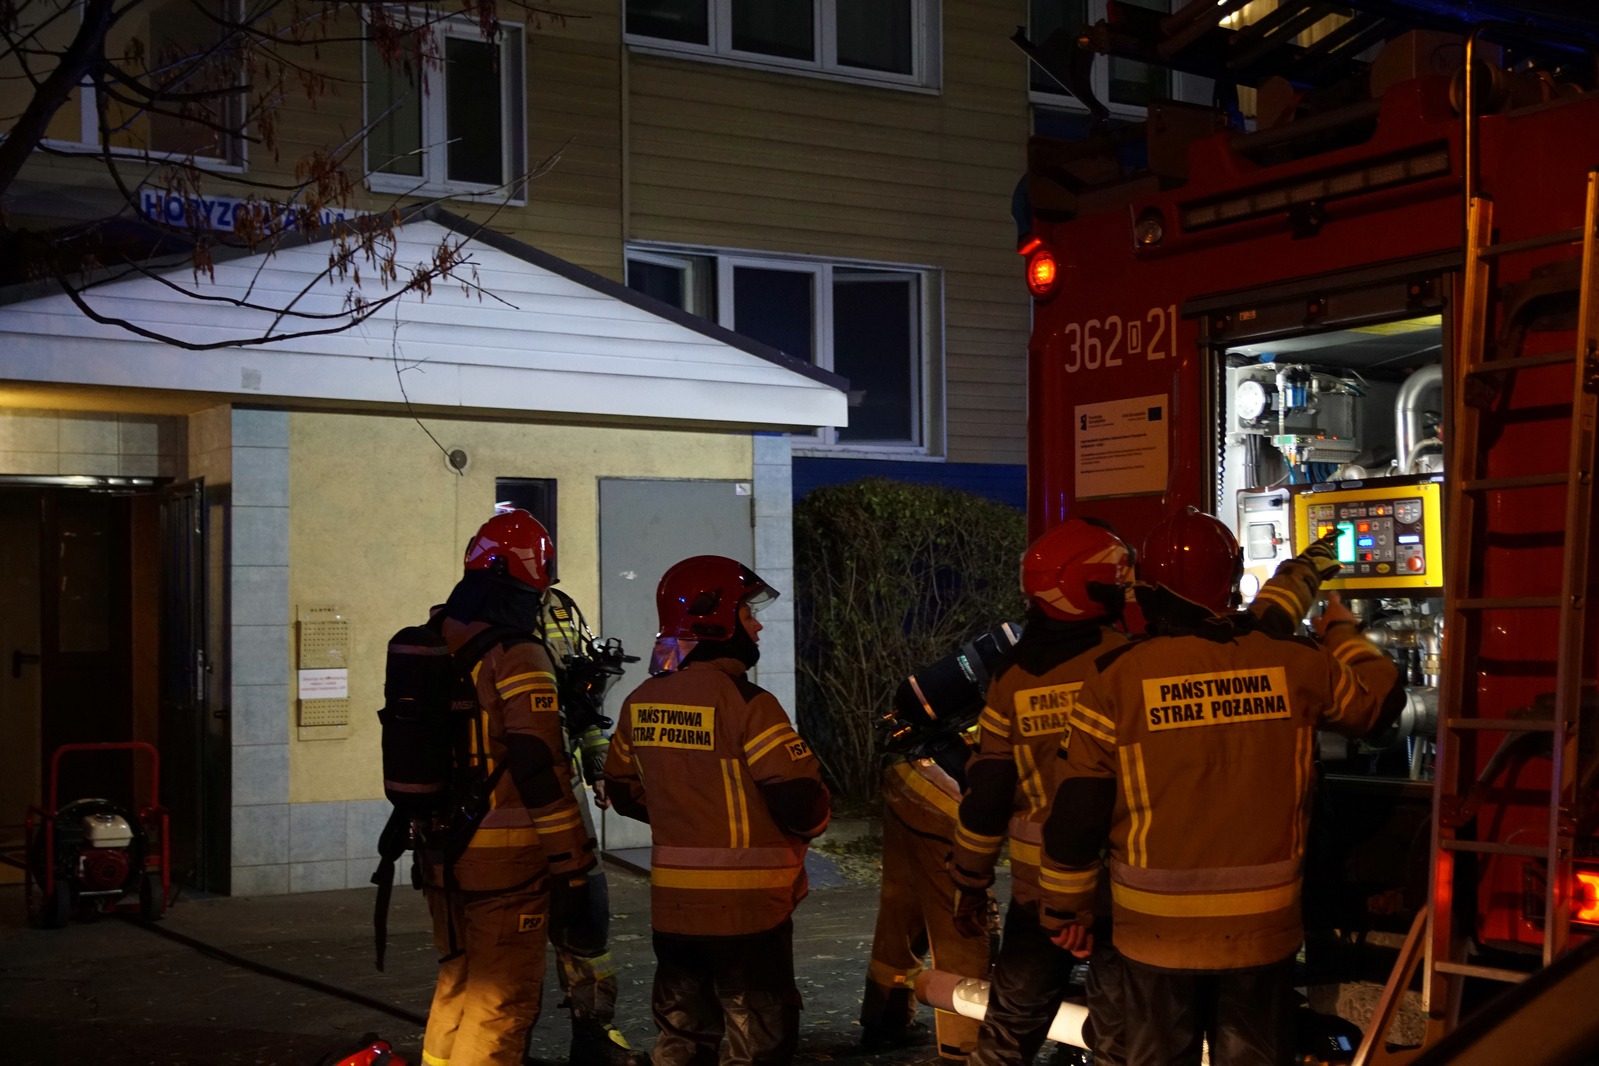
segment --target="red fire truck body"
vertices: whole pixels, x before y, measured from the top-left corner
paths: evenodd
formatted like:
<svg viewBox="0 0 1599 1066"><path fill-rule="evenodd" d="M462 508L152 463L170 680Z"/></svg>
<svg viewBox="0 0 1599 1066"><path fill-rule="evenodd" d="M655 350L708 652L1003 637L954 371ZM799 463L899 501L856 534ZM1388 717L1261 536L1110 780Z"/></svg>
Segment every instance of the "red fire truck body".
<svg viewBox="0 0 1599 1066"><path fill-rule="evenodd" d="M1345 598L1366 600L1366 618L1411 678L1416 711L1386 768L1378 745L1322 754L1334 777L1373 799L1379 819L1405 796L1417 812L1388 851L1390 885L1413 911L1427 895L1429 784L1442 656L1465 656L1479 716L1508 718L1534 711L1554 684L1558 630L1556 611L1508 606L1489 609L1466 640L1442 633L1443 513L1435 498L1424 499L1429 539L1393 517L1392 496L1446 484L1450 402L1465 383L1461 362L1466 135L1458 106L1462 80L1438 74L1397 82L1362 109L1249 134L1222 129L1190 140L1184 166L1084 187L1065 178L1083 153L1035 138L1030 151L1031 228L1021 245L1035 299L1029 375L1029 517L1035 534L1074 514L1108 519L1134 547L1158 518L1190 503L1234 525L1256 578L1300 547L1322 513L1350 525L1363 578L1347 582ZM1569 264L1580 238L1529 251L1514 244L1583 227L1588 172L1599 165L1599 93L1570 91L1535 105L1482 114L1476 126L1474 191L1494 200L1494 243L1513 247L1494 261L1496 287L1552 301L1524 334L1507 317L1488 326L1499 347L1533 359L1574 346L1575 309L1537 287ZM1476 544L1486 598L1549 597L1559 591L1568 490L1563 482L1484 495ZM1570 359L1526 370L1484 393L1486 478L1514 478L1565 471L1570 423L1548 413L1573 403ZM1549 832L1549 757L1478 732L1461 738L1460 758L1486 791L1475 822L1484 836L1543 848ZM1473 855L1476 899L1461 902L1469 934L1485 947L1530 954L1543 941L1543 868L1523 854ZM1405 381L1426 371L1443 396L1429 405ZM1574 929L1599 911L1579 896L1599 880L1575 886ZM1420 441L1403 439L1407 416L1436 424ZM1151 158L1164 114L1151 108ZM1398 403L1400 428L1391 435L1384 414Z"/></svg>

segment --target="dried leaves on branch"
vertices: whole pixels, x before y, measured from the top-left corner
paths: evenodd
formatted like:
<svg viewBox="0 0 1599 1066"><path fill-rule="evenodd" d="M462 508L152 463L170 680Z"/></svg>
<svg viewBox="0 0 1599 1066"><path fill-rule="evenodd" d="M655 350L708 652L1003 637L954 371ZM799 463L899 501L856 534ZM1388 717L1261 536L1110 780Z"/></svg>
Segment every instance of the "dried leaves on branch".
<svg viewBox="0 0 1599 1066"><path fill-rule="evenodd" d="M797 593L798 720L801 731L819 755L831 786L841 796L862 801L876 795L878 783L877 721L888 709L902 679L999 622L1020 620L1024 606L1017 579L1019 558L1026 545L1025 518L1014 508L955 490L876 478L811 491L795 507L794 544Z"/></svg>
<svg viewBox="0 0 1599 1066"><path fill-rule="evenodd" d="M454 234L435 248L401 252L398 229L409 213L429 204L427 179L381 197L365 189L365 171L383 165L373 135L399 111L418 113L443 71L442 24L467 24L497 58L497 41L565 15L509 0L429 0L395 5L336 0L0 0L0 284L45 279L55 282L92 319L190 349L273 342L348 329L410 292L424 297L442 279L476 288L466 248L472 234ZM119 317L96 298L107 285L140 276L208 305L225 304L251 311L235 336L196 339L165 335ZM219 285L217 265L238 256L271 254L318 239L326 241L326 266L297 291L266 293L258 277ZM487 225L497 205L525 196L527 184L555 162L507 167L498 182L476 182L470 191L489 209L475 213ZM386 71L396 102L385 112L362 111L364 79ZM46 157L75 160L65 171L81 189L55 188L55 170L29 175L28 163ZM322 107L331 143L306 146L303 116ZM447 150L449 143L417 146L412 153ZM329 285L344 291L336 305L325 298ZM364 116L349 122L325 113Z"/></svg>

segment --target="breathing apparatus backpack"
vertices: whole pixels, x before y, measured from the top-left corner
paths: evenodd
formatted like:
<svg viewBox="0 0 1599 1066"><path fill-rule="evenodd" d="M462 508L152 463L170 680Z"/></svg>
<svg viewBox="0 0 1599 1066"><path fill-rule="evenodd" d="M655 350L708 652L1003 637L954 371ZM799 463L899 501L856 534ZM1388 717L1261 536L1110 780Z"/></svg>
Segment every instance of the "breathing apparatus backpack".
<svg viewBox="0 0 1599 1066"><path fill-rule="evenodd" d="M385 794L394 807L378 841L380 862L370 881L379 888L374 913L377 969L384 970L387 917L396 863L407 850L426 849L441 856L446 887L451 886L453 866L483 818L504 763L487 774L469 753L486 751L472 671L489 649L534 641L532 635L504 627L488 627L452 654L443 635L443 614L439 611L426 624L399 629L388 644L385 674L385 706L377 713L382 727L382 757ZM420 887L419 871L413 866L412 887Z"/></svg>

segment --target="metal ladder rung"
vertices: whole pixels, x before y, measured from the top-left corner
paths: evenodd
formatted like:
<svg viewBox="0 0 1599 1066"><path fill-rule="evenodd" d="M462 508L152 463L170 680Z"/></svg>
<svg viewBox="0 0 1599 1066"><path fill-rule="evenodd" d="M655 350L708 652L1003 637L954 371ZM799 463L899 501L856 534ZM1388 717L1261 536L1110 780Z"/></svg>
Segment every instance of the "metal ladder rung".
<svg viewBox="0 0 1599 1066"><path fill-rule="evenodd" d="M1553 608L1562 606L1565 602L1562 596L1534 596L1530 597L1495 597L1462 599L1455 601L1455 610L1468 611L1498 609Z"/></svg>
<svg viewBox="0 0 1599 1066"><path fill-rule="evenodd" d="M1501 718L1473 718L1471 719L1454 719L1444 723L1447 728L1454 730L1466 730L1520 732L1554 732L1555 723L1551 720L1536 719L1532 720Z"/></svg>
<svg viewBox="0 0 1599 1066"><path fill-rule="evenodd" d="M1486 361L1469 365L1465 369L1465 374L1472 375L1507 372L1573 363L1575 352L1566 351L1539 355Z"/></svg>
<svg viewBox="0 0 1599 1066"><path fill-rule="evenodd" d="M1578 243L1583 240L1583 229L1579 227L1509 242L1485 245L1477 251L1480 258L1489 258L1564 244Z"/></svg>
<svg viewBox="0 0 1599 1066"><path fill-rule="evenodd" d="M1545 846L1521 845L1488 841L1475 841L1451 839L1439 840L1440 847L1445 850L1486 854L1531 857L1548 859L1549 849Z"/></svg>
<svg viewBox="0 0 1599 1066"><path fill-rule="evenodd" d="M1507 983L1520 983L1526 980L1529 974L1518 971L1495 967L1478 966L1438 959L1433 965L1434 969L1441 972L1500 981Z"/></svg>
<svg viewBox="0 0 1599 1066"><path fill-rule="evenodd" d="M1567 472L1553 472L1547 473L1467 480L1461 483L1462 491L1480 492L1559 485L1566 485L1570 476Z"/></svg>

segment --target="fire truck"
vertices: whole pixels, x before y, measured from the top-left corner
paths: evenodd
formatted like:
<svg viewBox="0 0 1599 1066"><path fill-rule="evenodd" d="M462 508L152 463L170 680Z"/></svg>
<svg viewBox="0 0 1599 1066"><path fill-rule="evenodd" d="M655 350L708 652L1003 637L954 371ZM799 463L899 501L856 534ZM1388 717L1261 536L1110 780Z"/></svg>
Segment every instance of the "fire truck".
<svg viewBox="0 0 1599 1066"><path fill-rule="evenodd" d="M1332 582L1408 680L1409 705L1389 734L1357 743L1326 735L1320 741L1321 786L1306 869L1307 963L1312 981L1356 978L1368 932L1388 930L1399 949L1361 1055L1379 1054L1395 1004L1417 970L1430 1035L1442 1036L1492 990L1520 982L1599 931L1599 759L1595 758L1596 663L1593 480L1599 371L1599 81L1599 19L1585 3L1193 0L1168 15L1110 0L1107 19L1064 38L1018 44L1101 119L1083 76L1083 54L1107 54L1254 89L1255 122L1241 124L1226 92L1214 107L1154 102L1142 123L1099 123L1086 141L1030 141L1022 253L1035 310L1029 350L1029 514L1035 535L1073 513L1108 519L1135 546L1157 519L1186 504L1217 515L1235 531L1245 556L1244 596L1310 541L1335 530L1343 570Z"/></svg>

